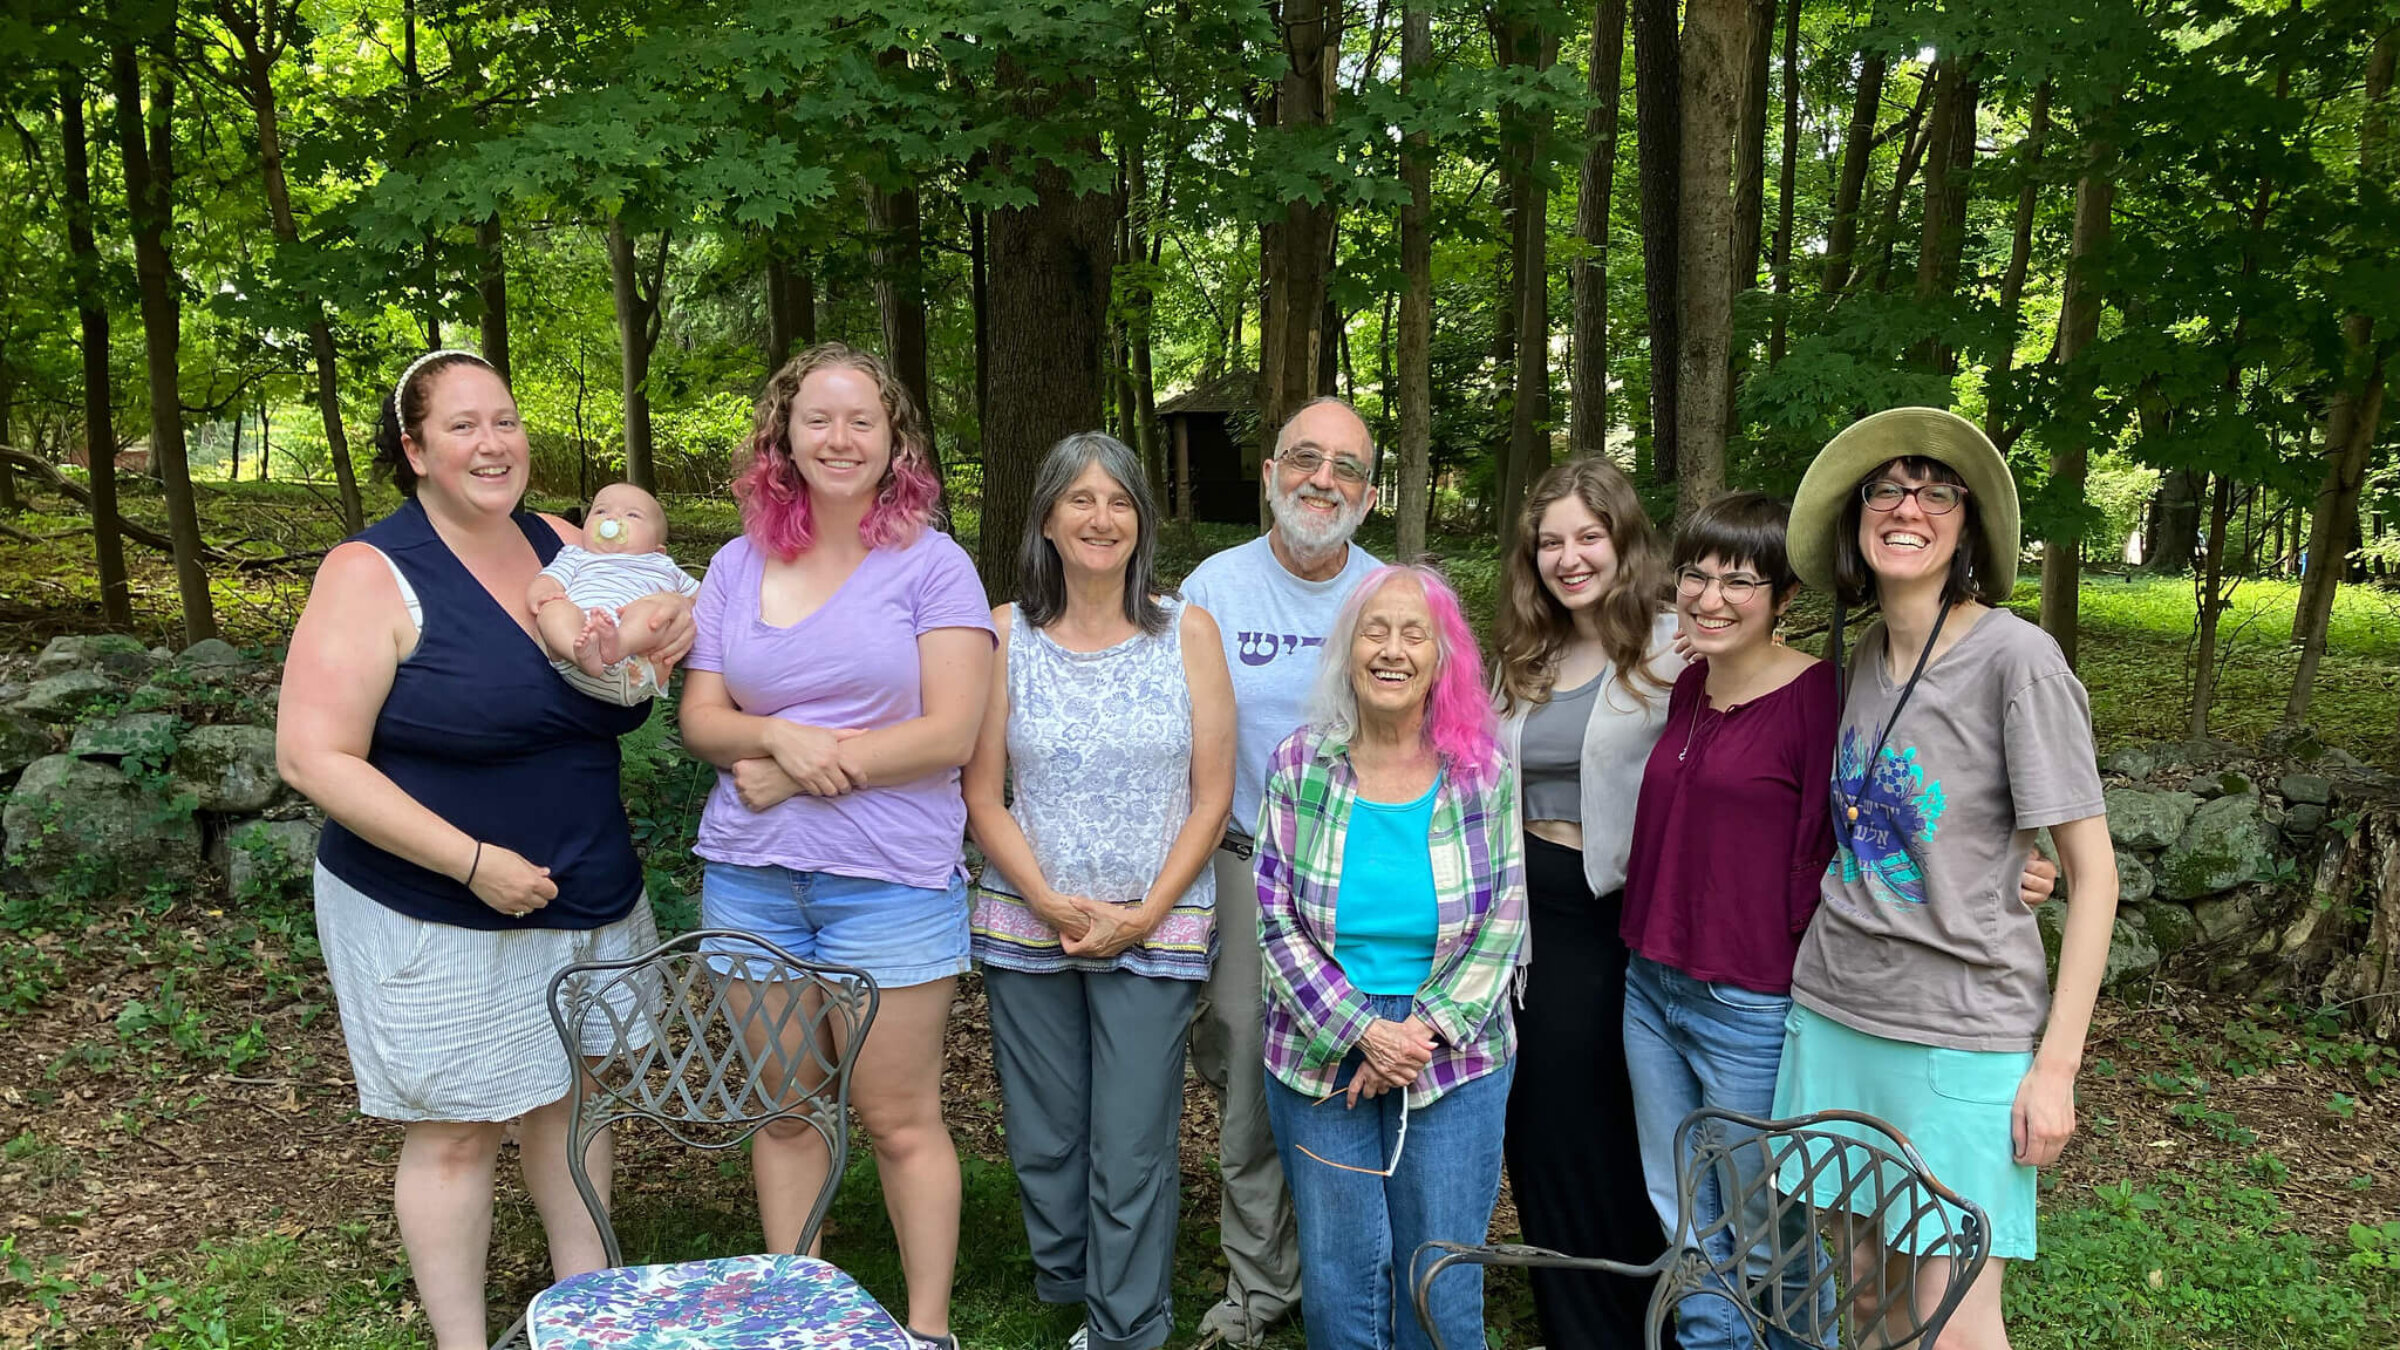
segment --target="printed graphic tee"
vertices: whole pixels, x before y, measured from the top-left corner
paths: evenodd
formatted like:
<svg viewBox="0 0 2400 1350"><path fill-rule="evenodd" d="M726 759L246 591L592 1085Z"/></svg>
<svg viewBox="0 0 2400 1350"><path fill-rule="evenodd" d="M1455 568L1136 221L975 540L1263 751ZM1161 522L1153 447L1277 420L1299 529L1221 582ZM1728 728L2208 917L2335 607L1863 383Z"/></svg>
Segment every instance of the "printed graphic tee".
<svg viewBox="0 0 2400 1350"><path fill-rule="evenodd" d="M2035 1049L2050 1002L2044 953L2034 914L2019 898L2019 882L2038 828L2101 815L2103 806L2086 694L2049 634L2005 610L1992 610L1929 668L1871 766L1866 761L1905 684L1890 675L1881 623L1864 635L1853 657L1833 767L1834 856L1823 878L1820 906L1798 953L1791 986L1796 1002L1855 1029L1899 1041L1961 1050L2022 1051Z"/></svg>
<svg viewBox="0 0 2400 1350"><path fill-rule="evenodd" d="M1237 704L1236 774L1230 824L1247 835L1255 831L1262 800L1266 766L1276 747L1301 725L1327 636L1351 591L1381 563L1373 555L1352 544L1342 571L1327 581L1311 582L1295 576L1278 561L1266 536L1207 557L1193 571L1181 587L1183 598L1209 612L1220 630Z"/></svg>

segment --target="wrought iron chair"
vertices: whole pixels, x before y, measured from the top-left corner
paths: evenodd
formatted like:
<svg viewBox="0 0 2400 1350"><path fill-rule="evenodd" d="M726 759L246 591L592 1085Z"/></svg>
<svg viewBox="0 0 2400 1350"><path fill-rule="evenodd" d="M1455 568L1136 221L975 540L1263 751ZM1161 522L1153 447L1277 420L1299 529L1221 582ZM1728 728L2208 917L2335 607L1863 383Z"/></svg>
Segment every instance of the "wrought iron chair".
<svg viewBox="0 0 2400 1350"><path fill-rule="evenodd" d="M1659 1350L1670 1316L1688 1298L1719 1298L1735 1309L1761 1347L1771 1331L1822 1350L1873 1343L1893 1348L1930 1347L1990 1257L1990 1227L1983 1209L1936 1181L1908 1140L1887 1123L1862 1113L1834 1110L1775 1122L1704 1107L1678 1125L1678 1215L1669 1248L1655 1261L1642 1265L1562 1254L1516 1243L1480 1246L1428 1241L1412 1258L1415 1312L1437 1350L1445 1350L1431 1314L1431 1290L1439 1275L1456 1265L1583 1270L1654 1279L1647 1320L1647 1346ZM1718 1218L1702 1226L1695 1218L1695 1198L1710 1185L1725 1199ZM1888 1256L1882 1270L1872 1269L1878 1249Z"/></svg>
<svg viewBox="0 0 2400 1350"><path fill-rule="evenodd" d="M564 1279L535 1298L520 1325L531 1350L705 1346L715 1350L909 1350L905 1329L844 1271L807 1253L831 1205L848 1157L848 1094L854 1055L877 1014L879 991L865 971L804 961L755 936L730 930L700 930L679 936L636 958L571 965L551 980L550 1014L569 1055L587 1065L570 1107L569 1167L572 1179L599 1230L611 1268ZM648 1122L689 1147L735 1149L770 1124L789 1121L805 1126L826 1143L830 1167L793 1252L628 1267L606 1205L586 1171L584 1152L601 1130L620 1123Z"/></svg>

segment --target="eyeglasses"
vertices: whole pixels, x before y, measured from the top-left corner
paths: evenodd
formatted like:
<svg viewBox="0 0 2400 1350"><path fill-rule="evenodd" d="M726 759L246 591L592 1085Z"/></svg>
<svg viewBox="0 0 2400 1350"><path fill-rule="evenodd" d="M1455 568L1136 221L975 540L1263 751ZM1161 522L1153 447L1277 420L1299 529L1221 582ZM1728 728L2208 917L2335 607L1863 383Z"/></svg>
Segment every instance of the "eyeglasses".
<svg viewBox="0 0 2400 1350"><path fill-rule="evenodd" d="M1398 1167L1404 1152L1409 1114L1407 1088L1392 1089L1400 1094L1401 1114L1391 1157L1387 1165L1380 1169L1335 1162L1321 1156L1304 1146L1296 1146L1298 1151L1312 1160L1333 1168L1387 1178L1393 1175ZM1311 1105L1321 1107L1327 1103L1345 1098L1347 1089L1339 1086L1331 1094Z"/></svg>
<svg viewBox="0 0 2400 1350"><path fill-rule="evenodd" d="M1903 500L1913 496L1927 515L1943 515L1955 510L1969 494L1968 489L1957 484L1931 483L1911 487L1888 479L1881 479L1861 486L1860 495L1866 506L1879 512L1895 511Z"/></svg>
<svg viewBox="0 0 2400 1350"><path fill-rule="evenodd" d="M1303 477L1311 477L1328 462L1329 457L1313 449L1301 448L1276 457L1278 463ZM1369 480L1369 470L1365 463L1351 456L1330 457L1336 479L1352 483L1363 483Z"/></svg>
<svg viewBox="0 0 2400 1350"><path fill-rule="evenodd" d="M1709 585L1714 582L1725 602L1738 607L1747 604L1766 583L1756 578L1744 575L1715 575L1687 567L1679 570L1676 576L1678 594L1682 599L1696 601L1705 595Z"/></svg>

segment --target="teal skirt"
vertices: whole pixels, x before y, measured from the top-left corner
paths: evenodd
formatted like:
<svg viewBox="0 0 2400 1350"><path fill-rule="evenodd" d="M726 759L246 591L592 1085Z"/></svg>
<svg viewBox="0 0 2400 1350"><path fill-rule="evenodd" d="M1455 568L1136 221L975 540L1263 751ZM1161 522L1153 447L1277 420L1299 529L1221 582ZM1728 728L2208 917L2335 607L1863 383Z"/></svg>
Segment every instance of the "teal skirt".
<svg viewBox="0 0 2400 1350"><path fill-rule="evenodd" d="M2014 1162L2011 1117L2016 1092L2033 1059L2032 1052L1969 1051L1925 1046L1862 1033L1796 1004L1788 1016L1774 1105L1777 1119L1836 1109L1859 1111L1887 1121L1914 1146L1937 1181L1984 1208L1992 1228L1994 1257L2021 1260L2036 1256L2036 1168ZM1913 1251L1921 1247L1906 1215L1887 1213L1885 1239L1893 1249ZM1830 1171L1815 1182L1817 1203L1830 1208L1841 1203Z"/></svg>

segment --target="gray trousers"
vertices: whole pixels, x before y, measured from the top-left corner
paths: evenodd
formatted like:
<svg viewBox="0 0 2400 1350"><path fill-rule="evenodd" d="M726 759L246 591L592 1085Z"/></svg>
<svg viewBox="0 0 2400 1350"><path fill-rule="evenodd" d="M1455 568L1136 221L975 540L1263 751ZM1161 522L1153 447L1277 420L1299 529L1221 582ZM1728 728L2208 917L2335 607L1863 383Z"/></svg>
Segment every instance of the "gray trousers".
<svg viewBox="0 0 2400 1350"><path fill-rule="evenodd" d="M1040 1300L1086 1306L1091 1350L1155 1350L1172 1332L1171 1291L1176 1238L1185 1041L1200 983L1117 972L1034 974L984 968L1010 1161L1017 1174Z"/></svg>
<svg viewBox="0 0 2400 1350"><path fill-rule="evenodd" d="M1212 857L1216 886L1215 914L1220 948L1191 1037L1194 1067L1220 1092L1221 1245L1228 1268L1226 1299L1242 1309L1254 1332L1279 1319L1300 1304L1301 1272L1296 1224L1266 1107L1261 1011L1263 992L1256 882L1251 862L1221 848Z"/></svg>

